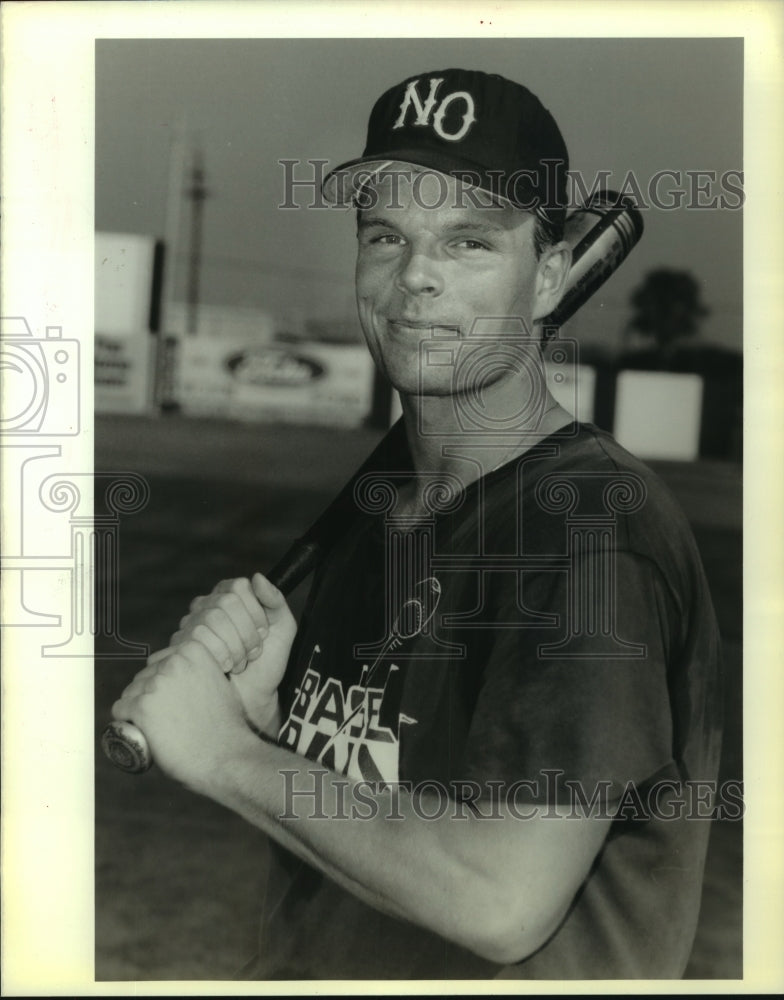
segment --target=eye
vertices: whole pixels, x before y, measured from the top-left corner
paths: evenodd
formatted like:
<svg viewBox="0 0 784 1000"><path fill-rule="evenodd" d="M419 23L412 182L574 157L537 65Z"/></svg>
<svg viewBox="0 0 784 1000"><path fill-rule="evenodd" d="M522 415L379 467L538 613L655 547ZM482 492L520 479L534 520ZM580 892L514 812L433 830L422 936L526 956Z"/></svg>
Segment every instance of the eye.
<svg viewBox="0 0 784 1000"><path fill-rule="evenodd" d="M487 244L472 238L467 238L459 241L457 244L458 247L469 250L489 250L490 248Z"/></svg>
<svg viewBox="0 0 784 1000"><path fill-rule="evenodd" d="M358 234L360 246L367 248L374 248L382 249L386 247L396 247L404 244L405 240L401 235L393 231L374 229L360 230Z"/></svg>

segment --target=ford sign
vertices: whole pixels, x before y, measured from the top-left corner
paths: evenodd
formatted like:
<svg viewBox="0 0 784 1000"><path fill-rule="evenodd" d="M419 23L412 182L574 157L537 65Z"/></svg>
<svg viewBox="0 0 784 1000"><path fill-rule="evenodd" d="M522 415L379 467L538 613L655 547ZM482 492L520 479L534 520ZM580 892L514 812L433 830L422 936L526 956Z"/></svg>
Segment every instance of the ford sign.
<svg viewBox="0 0 784 1000"><path fill-rule="evenodd" d="M311 358L296 354L286 349L274 347L252 347L232 355L225 360L226 367L238 381L247 385L298 387L320 378L325 372L324 366Z"/></svg>

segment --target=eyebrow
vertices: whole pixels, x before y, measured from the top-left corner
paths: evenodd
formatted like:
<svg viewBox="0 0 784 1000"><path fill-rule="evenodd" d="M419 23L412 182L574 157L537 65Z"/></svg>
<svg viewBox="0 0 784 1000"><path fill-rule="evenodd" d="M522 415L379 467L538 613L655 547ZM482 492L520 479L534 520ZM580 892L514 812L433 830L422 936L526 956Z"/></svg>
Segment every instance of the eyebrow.
<svg viewBox="0 0 784 1000"><path fill-rule="evenodd" d="M506 227L489 222L470 222L458 222L448 225L445 229L446 232L471 232L491 234L505 231Z"/></svg>
<svg viewBox="0 0 784 1000"><path fill-rule="evenodd" d="M384 218L378 217L374 217L368 218L364 213L358 216L357 223L358 228L370 228L375 227L392 228L396 228L394 223Z"/></svg>
<svg viewBox="0 0 784 1000"><path fill-rule="evenodd" d="M506 227L490 222L472 222L468 221L462 222L458 221L447 225L443 231L446 235L461 232L472 232L480 234L491 234L505 231ZM367 217L364 213L358 220L357 224L360 229L377 228L387 228L394 229L398 228L395 222L384 217Z"/></svg>

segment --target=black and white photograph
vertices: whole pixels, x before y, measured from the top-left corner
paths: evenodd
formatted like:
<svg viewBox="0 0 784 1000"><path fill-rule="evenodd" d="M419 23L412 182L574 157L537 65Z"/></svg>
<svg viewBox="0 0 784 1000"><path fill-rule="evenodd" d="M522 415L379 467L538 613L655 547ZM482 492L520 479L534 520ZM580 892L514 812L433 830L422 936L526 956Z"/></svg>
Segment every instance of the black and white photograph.
<svg viewBox="0 0 784 1000"><path fill-rule="evenodd" d="M64 947L41 941L36 915L74 930L89 992L194 994L217 983L226 994L405 991L627 990L777 992L781 810L766 791L781 689L770 644L781 609L777 484L759 485L777 466L780 350L760 320L780 320L780 247L776 208L759 191L760 124L777 133L781 73L771 82L761 36L782 40L781 9L761 3L743 28L732 4L698 5L662 30L643 4L551 5L432 5L332 4L272 4L59 4L65 53L74 24L71 90L30 92L51 162L25 161L21 93L4 134L3 432L4 754L26 740L54 783L46 794L17 767L6 798L4 880L8 996L75 982ZM23 4L11 4L6 26L24 45ZM15 898L33 875L42 883L26 907ZM82 110L58 122L58 100Z"/></svg>

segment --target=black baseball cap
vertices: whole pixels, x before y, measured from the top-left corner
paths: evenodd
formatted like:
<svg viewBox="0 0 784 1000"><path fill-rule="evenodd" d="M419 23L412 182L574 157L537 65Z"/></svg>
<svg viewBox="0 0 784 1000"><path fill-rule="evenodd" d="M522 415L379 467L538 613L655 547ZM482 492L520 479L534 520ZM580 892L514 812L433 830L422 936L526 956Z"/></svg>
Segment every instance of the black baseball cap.
<svg viewBox="0 0 784 1000"><path fill-rule="evenodd" d="M334 205L351 205L359 190L392 163L402 163L451 175L508 203L557 219L565 215L568 154L563 137L552 115L529 89L498 75L452 68L418 74L387 90L376 102L370 116L365 148L362 156L344 163L329 173L323 183L324 198Z"/></svg>

